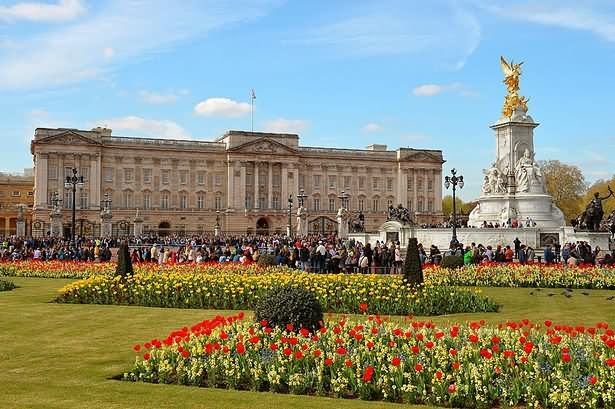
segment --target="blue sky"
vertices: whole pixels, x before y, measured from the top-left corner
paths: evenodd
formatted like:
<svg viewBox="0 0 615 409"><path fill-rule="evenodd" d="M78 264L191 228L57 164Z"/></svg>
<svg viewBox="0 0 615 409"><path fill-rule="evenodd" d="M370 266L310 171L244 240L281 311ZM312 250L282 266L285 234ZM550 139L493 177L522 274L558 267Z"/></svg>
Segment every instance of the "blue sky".
<svg viewBox="0 0 615 409"><path fill-rule="evenodd" d="M520 93L530 98L529 112L540 125L535 131L536 159L556 159L581 166L589 182L615 174L615 122L613 118L615 47L615 1L483 1L479 0L381 1L184 0L180 1L112 0L0 1L0 113L1 171L15 171L32 166L29 144L35 127L70 127L87 129L105 124L118 135L212 140L229 129L250 129L250 88L256 91L255 130L299 132L303 146L364 147L371 143L386 143L392 150L400 146L443 149L446 173L454 166L467 178L462 197L468 201L479 193L482 171L494 157L494 136L488 126L498 120L505 91L498 56L525 61Z"/></svg>

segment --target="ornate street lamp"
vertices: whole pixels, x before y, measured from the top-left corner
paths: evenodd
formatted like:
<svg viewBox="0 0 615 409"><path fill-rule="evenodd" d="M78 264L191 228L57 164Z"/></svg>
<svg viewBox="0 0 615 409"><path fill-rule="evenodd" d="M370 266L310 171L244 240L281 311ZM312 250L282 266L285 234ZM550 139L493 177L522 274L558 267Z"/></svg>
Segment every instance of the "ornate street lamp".
<svg viewBox="0 0 615 409"><path fill-rule="evenodd" d="M463 176L461 175L457 176L457 172L454 167L451 171L452 177L445 176L445 181L444 183L447 190L452 186L453 208L453 228L452 239L450 243L451 247L455 246L459 243L457 239L456 230L457 225L456 212L456 189L458 185L460 190L464 185Z"/></svg>
<svg viewBox="0 0 615 409"><path fill-rule="evenodd" d="M304 205L304 201L307 197L307 195L305 193L304 189L301 189L299 195L298 193L297 197L299 201L299 207L303 207Z"/></svg>
<svg viewBox="0 0 615 409"><path fill-rule="evenodd" d="M287 229L288 237L291 238L292 236L292 211L293 201L293 197L292 192L289 196L288 201L288 225Z"/></svg>
<svg viewBox="0 0 615 409"><path fill-rule="evenodd" d="M76 193L77 187L82 188L84 187L84 176L77 176L78 172L76 168L72 168L72 176L66 176L65 184L65 188L70 189L72 188L72 215L71 240L71 244L74 248L76 246L75 237L76 211Z"/></svg>

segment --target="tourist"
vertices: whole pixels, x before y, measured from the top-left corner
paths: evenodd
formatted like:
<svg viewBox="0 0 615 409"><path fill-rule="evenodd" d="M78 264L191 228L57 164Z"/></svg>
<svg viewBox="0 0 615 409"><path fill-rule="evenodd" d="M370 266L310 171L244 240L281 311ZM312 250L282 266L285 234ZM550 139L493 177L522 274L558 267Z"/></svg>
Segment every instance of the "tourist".
<svg viewBox="0 0 615 409"><path fill-rule="evenodd" d="M555 261L555 257L552 249L550 244L549 244L545 247L544 252L544 260L546 264L551 264Z"/></svg>

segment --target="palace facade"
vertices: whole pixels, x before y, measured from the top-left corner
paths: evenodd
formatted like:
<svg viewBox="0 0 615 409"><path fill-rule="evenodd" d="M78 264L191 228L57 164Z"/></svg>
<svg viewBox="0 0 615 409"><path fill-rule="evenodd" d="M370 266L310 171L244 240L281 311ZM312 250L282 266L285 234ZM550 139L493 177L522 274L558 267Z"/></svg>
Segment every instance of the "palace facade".
<svg viewBox="0 0 615 409"><path fill-rule="evenodd" d="M19 174L5 173L0 172L0 237L7 237L17 234L17 223L19 215L19 207L22 205L25 224L25 230L28 234L31 230L31 211L34 200L34 178L32 173L32 169L25 169L24 172Z"/></svg>
<svg viewBox="0 0 615 409"><path fill-rule="evenodd" d="M299 146L299 135L238 131L230 131L213 141L155 139L115 136L110 129L98 128L90 130L37 128L31 145L35 165L33 223L32 233L36 236L49 235L54 193L58 193L65 234L69 231L72 215L72 191L64 188L65 177L71 174L74 167L85 180L85 186L76 193L76 232L87 236L100 234L102 202L107 198L111 200L113 234L131 234L137 208L143 221L144 232L157 234L182 233L188 234L213 232L217 221L222 232L242 234L260 232L285 232L289 217L289 195L293 198L292 217L293 231L296 227L297 194L302 191L306 196L304 206L308 210L309 230L315 232L336 231L336 214L341 202L338 196L343 192L348 195L348 208L355 217L360 210L364 213L366 231L374 230L385 221L388 206L401 204L407 207L418 223L436 223L442 221L442 152L438 150L420 150L408 148L388 150L386 145L373 144L364 149L346 149Z"/></svg>

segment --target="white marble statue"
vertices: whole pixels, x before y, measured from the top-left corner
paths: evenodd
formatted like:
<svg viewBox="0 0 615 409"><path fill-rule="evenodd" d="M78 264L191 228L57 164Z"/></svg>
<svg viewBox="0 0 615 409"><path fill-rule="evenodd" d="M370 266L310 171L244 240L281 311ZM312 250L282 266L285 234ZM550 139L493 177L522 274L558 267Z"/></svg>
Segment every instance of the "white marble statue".
<svg viewBox="0 0 615 409"><path fill-rule="evenodd" d="M505 194L506 188L502 172L496 167L495 163L492 163L489 169L482 170L485 175L482 187L482 193L485 195L503 193Z"/></svg>
<svg viewBox="0 0 615 409"><path fill-rule="evenodd" d="M542 188L542 173L540 167L534 160L533 156L528 149L525 149L523 156L518 161L515 168L515 174L517 185L517 192L529 192L532 185L540 185Z"/></svg>

